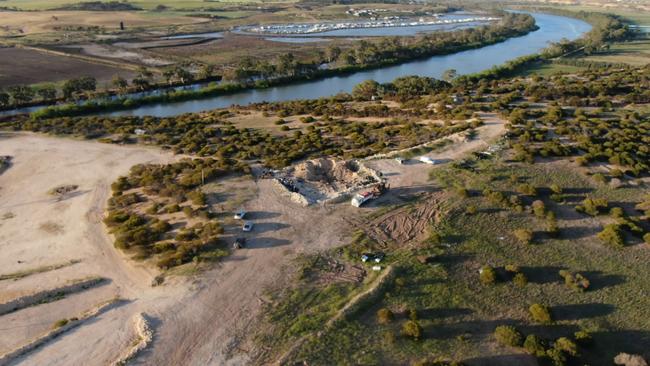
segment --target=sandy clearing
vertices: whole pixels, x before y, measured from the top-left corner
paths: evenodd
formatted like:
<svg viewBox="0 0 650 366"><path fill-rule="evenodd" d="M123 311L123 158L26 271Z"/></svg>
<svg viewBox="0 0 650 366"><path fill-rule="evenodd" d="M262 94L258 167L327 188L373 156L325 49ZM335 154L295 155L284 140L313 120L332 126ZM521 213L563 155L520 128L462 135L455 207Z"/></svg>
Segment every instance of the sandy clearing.
<svg viewBox="0 0 650 366"><path fill-rule="evenodd" d="M477 137L472 140L465 142L456 142L445 147L439 150L434 151L425 155L439 162L444 163L462 158L471 152L487 148L489 145L494 143L505 131L505 121L494 113L484 113L479 115L484 120L484 125L476 129L477 133ZM392 189L399 188L413 187L425 184L428 180L428 174L431 166L420 162L414 159L409 160L406 164L401 165L393 159L377 159L366 162L368 167L381 171L387 179ZM442 139L451 138L447 137Z"/></svg>
<svg viewBox="0 0 650 366"><path fill-rule="evenodd" d="M114 250L101 221L112 182L119 176L127 173L131 166L141 163L170 161L173 156L153 149L107 145L91 142L55 138L32 134L2 134L0 136L0 154L13 156L12 166L0 176L0 217L10 213L9 218L0 221L0 268L4 274L65 262L74 259L82 262L61 269L29 276L16 281L0 281L0 292L18 295L32 293L72 279L101 275L111 280L108 284L70 296L61 300L29 308L3 316L0 331L0 351L7 351L17 344L22 343L49 329L54 321L68 317L117 295L124 297L134 297L149 286L153 272L126 260ZM48 193L53 187L72 183L79 186L78 190L60 200ZM81 355L85 345L77 338L76 354ZM41 229L44 223L55 224L58 229L53 231ZM107 331L115 334L119 338L119 329L107 327ZM114 352L109 348L100 348L99 352Z"/></svg>

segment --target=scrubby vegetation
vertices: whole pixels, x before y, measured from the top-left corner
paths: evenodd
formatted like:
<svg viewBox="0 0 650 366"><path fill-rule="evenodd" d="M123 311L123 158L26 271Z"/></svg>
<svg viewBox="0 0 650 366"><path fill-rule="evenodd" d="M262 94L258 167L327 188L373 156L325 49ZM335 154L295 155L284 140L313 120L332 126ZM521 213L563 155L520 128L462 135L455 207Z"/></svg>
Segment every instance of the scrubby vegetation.
<svg viewBox="0 0 650 366"><path fill-rule="evenodd" d="M409 247L390 251L391 257L400 262L402 270L391 288L369 309L325 331L316 340L305 343L291 360L322 364L342 362L353 359L357 363L417 363L424 354L448 359L460 354L468 361L482 360L485 356L477 349L492 341L503 345L502 354L511 354L509 347L519 347L540 360L541 364L565 365L575 363L597 364L604 359L611 360L619 350L628 347L639 353L643 346L628 343L629 336L647 337L650 327L645 317L646 299L628 299L627 293L638 291L638 286L650 290L641 270L650 254L641 248L614 250L594 242L597 232L609 221L635 217L627 210L615 210L606 215L613 207L636 207L642 215L644 185L619 188L594 182L585 167L580 169L564 158L528 163L510 159L518 153L507 148L493 158L475 158L432 171L431 176L445 192L447 199L441 206L446 210L441 222L433 223L435 238ZM377 250L377 245L367 233L359 232L342 251L352 261L364 252ZM515 230L526 231L525 240L534 235L536 245L520 245ZM576 205L593 207L599 212L594 216L576 211ZM417 340L408 330L416 329L414 322L421 328ZM389 312L395 316L391 322L383 320ZM558 229L555 234L548 230L550 224ZM468 215L469 204L476 208ZM642 221L639 226L648 229Z"/></svg>
<svg viewBox="0 0 650 366"><path fill-rule="evenodd" d="M201 190L202 184L242 169L228 160L202 159L184 159L177 163L166 165L138 165L132 168L128 176L119 178L112 186L113 194L109 201L108 213L104 221L115 238L115 246L127 252L137 259L155 258L156 264L160 269L167 269L192 261L207 261L214 260L227 254L225 247L220 238L224 228L215 220L206 203L205 195Z"/></svg>

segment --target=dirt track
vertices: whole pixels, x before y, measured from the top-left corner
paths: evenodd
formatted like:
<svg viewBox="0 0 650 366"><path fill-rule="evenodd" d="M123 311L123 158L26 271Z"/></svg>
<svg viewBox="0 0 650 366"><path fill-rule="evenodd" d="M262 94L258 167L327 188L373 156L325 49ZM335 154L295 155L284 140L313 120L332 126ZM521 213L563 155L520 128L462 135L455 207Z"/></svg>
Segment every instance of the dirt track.
<svg viewBox="0 0 650 366"><path fill-rule="evenodd" d="M0 292L11 291L15 294L25 293L87 275L99 275L111 279L111 283L58 301L29 308L0 317L0 352L4 352L46 331L55 321L81 312L115 295L129 299L126 303L79 327L21 359L21 364L38 365L105 365L115 360L133 341L132 317L143 311L151 317L155 335L152 345L137 358L138 363L152 365L205 365L246 364L248 350L240 338L253 323L260 309L264 289L281 277L281 267L298 253L330 248L345 244L352 229L352 219L393 201L399 202L402 196L432 191L428 179L428 167L421 164L399 165L393 159L375 160L369 163L388 176L392 189L386 196L359 210L347 204L301 207L288 201L269 179L251 183L256 193L253 199L244 204L256 226L245 249L239 250L214 269L194 278L174 278L162 287L150 288L152 271L124 258L112 246L101 221L111 182L135 164L148 161L163 162L173 158L151 149L114 146L31 135L0 139L0 155L14 155L14 165L0 176L0 218L10 211L12 218L0 220L1 274L78 259L83 262L49 272L32 275L16 281L0 281ZM436 159L455 159L472 150L484 148L488 144L483 140L494 140L504 131L503 123L493 115L485 115L486 126L479 128L479 139L449 147L429 155ZM76 184L80 186L76 194L57 202L47 195L48 190L62 184ZM383 217L385 229L405 224L407 219L398 214ZM41 223L51 222L62 227L63 232L56 234L38 229ZM415 217L405 238L418 236L423 222ZM435 211L424 211L425 217L434 217ZM230 229L229 235L240 235Z"/></svg>

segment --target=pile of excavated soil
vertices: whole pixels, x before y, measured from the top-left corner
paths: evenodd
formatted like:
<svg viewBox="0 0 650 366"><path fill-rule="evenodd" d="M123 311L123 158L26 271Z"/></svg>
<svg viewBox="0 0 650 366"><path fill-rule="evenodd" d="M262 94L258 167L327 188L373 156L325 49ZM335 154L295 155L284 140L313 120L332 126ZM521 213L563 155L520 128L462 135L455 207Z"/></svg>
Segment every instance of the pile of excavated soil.
<svg viewBox="0 0 650 366"><path fill-rule="evenodd" d="M326 190L337 191L347 189L364 183L365 177L359 174L359 168L356 162L348 161L337 161L333 159L328 159L322 158L305 162L298 165L294 169L293 177L322 187Z"/></svg>

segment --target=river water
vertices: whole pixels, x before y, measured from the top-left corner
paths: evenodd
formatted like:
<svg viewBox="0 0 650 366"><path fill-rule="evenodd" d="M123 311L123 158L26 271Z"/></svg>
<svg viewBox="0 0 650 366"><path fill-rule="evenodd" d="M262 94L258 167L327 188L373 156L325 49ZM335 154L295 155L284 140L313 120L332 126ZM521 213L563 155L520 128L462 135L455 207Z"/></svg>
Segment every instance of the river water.
<svg viewBox="0 0 650 366"><path fill-rule="evenodd" d="M354 86L365 80L372 79L382 83L388 82L402 76L415 75L439 78L445 70L454 69L460 74L476 73L504 63L515 58L535 53L546 47L552 42L556 42L563 39L574 40L590 30L591 26L586 22L572 18L532 12L540 29L524 36L510 39L500 43L480 48L443 56L438 56L374 70L359 72L344 76L330 77L314 81L260 89L249 90L233 94L203 99L141 106L131 110L125 110L109 113L113 116L122 116L129 115L142 116L149 115L163 117L227 107L235 104L242 105L261 102L273 102L300 99L310 99L331 96L341 92L350 92Z"/></svg>

